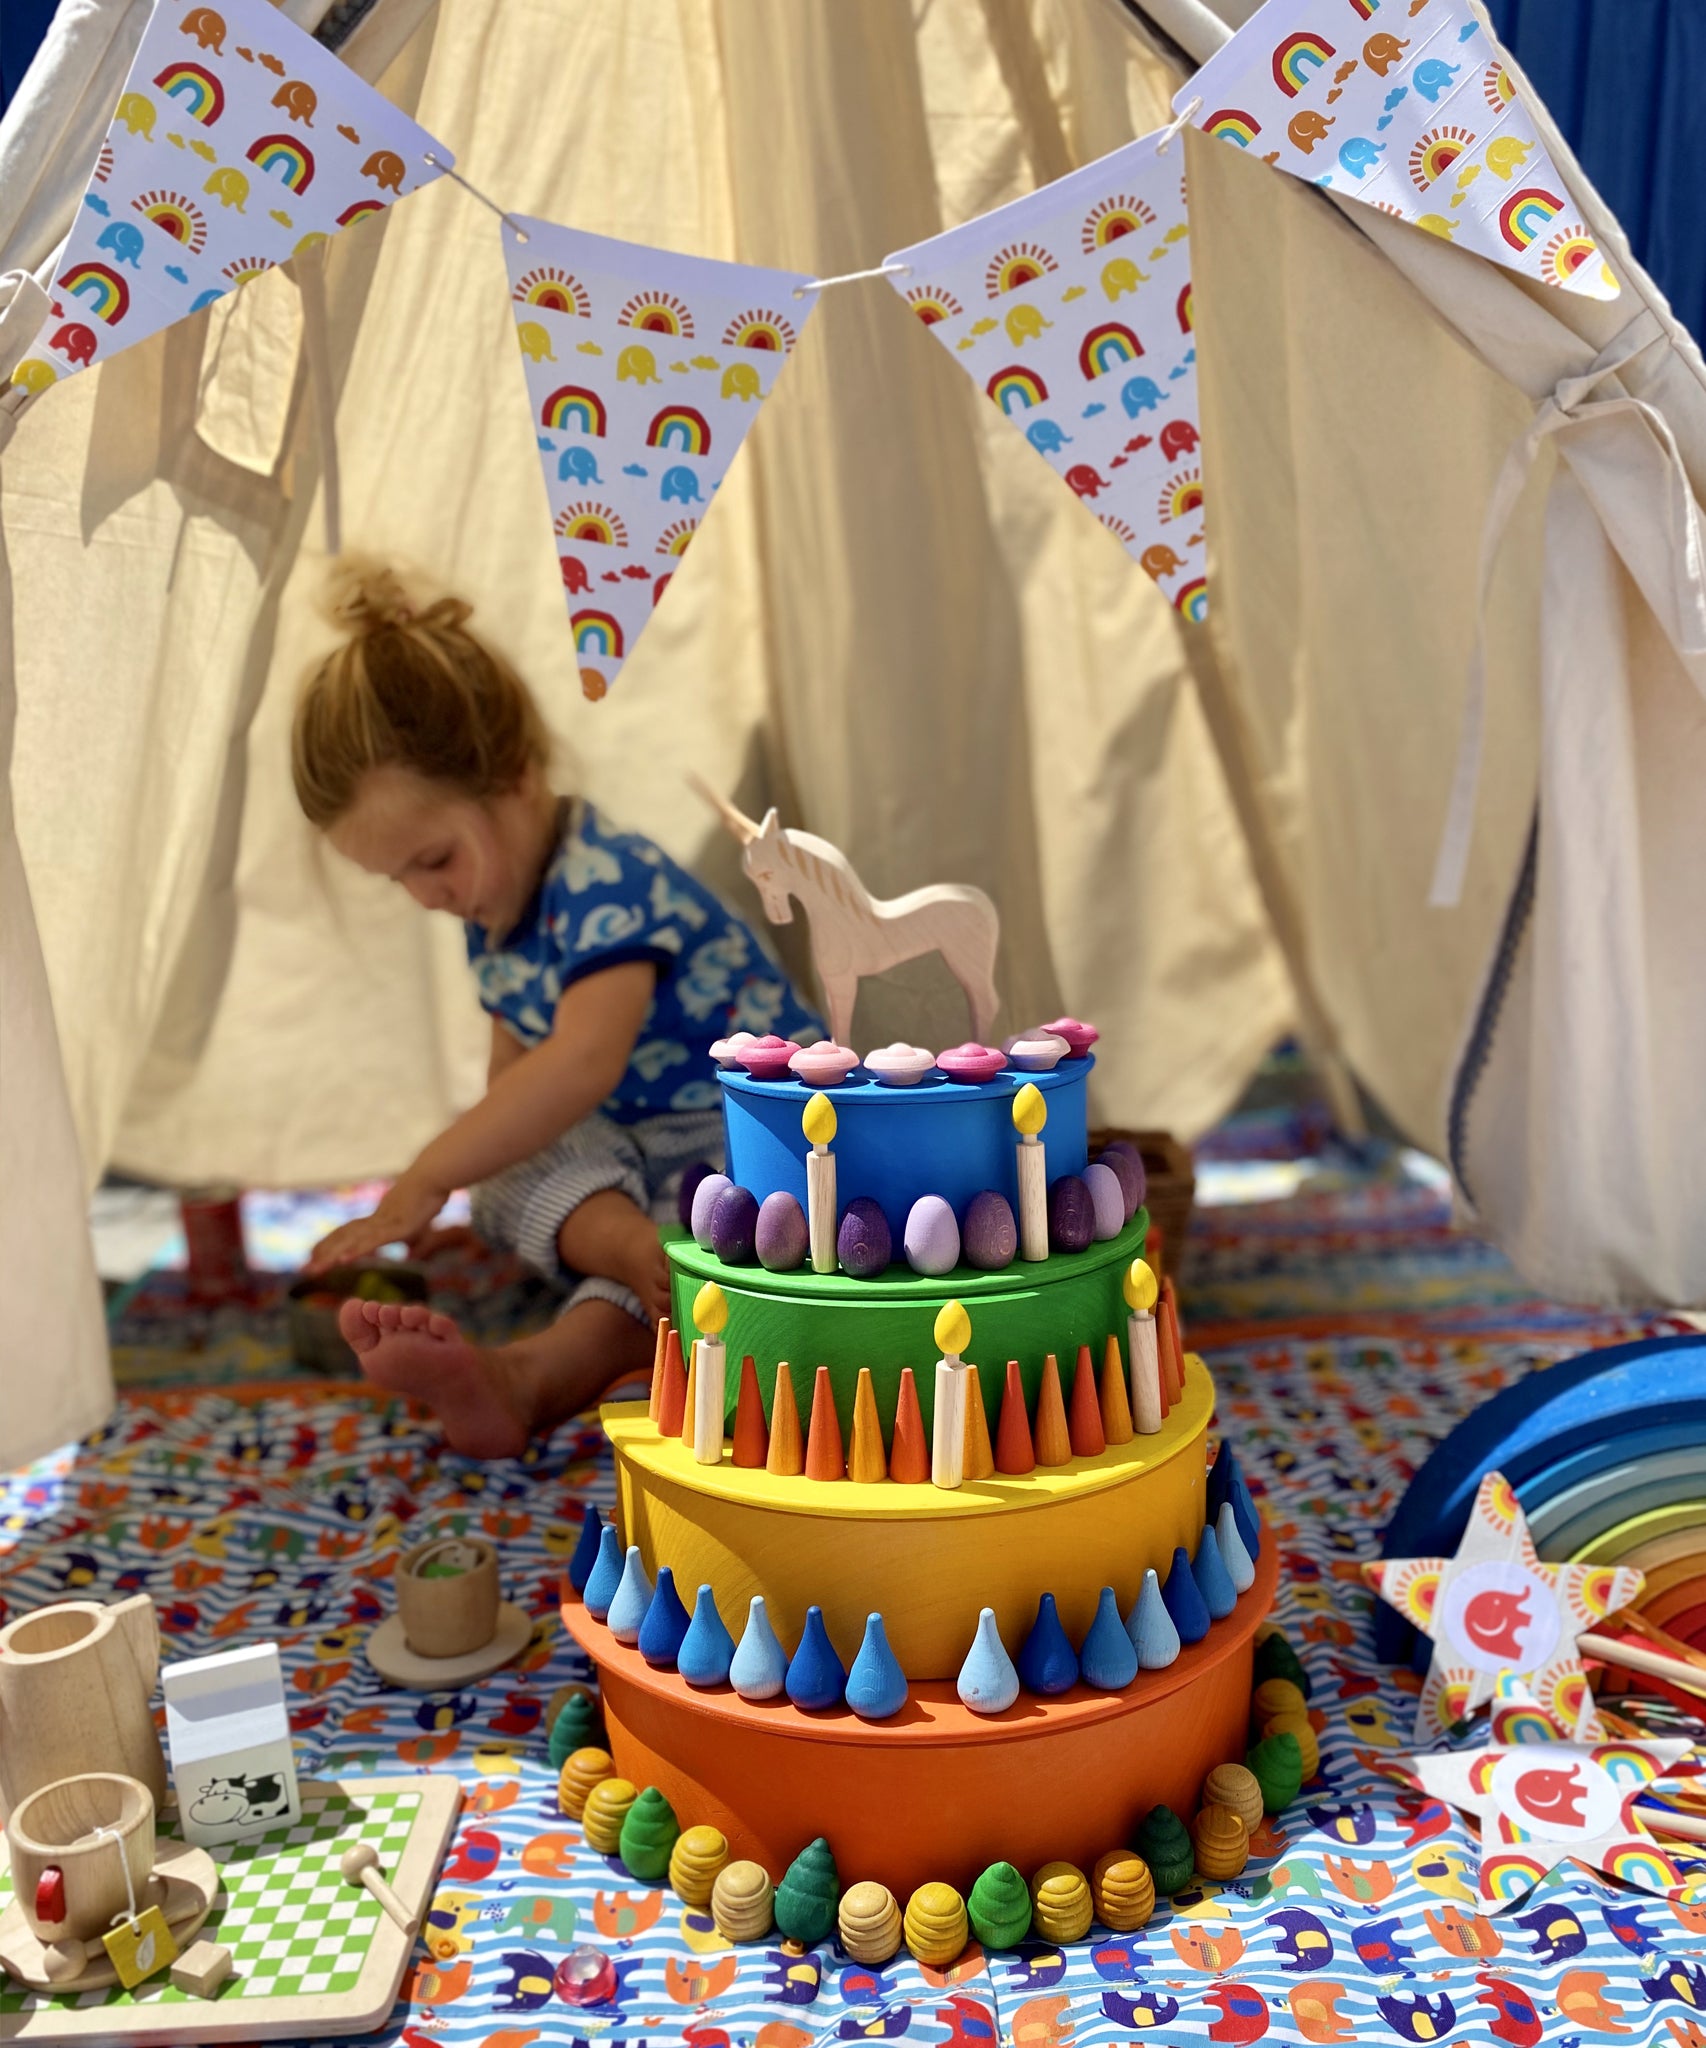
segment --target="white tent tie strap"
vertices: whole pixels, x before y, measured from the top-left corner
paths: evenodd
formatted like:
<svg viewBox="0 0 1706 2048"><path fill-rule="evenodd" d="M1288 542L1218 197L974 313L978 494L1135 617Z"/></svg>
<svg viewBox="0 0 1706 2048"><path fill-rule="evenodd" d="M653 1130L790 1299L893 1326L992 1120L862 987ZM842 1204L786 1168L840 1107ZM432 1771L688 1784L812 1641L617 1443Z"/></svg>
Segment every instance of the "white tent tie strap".
<svg viewBox="0 0 1706 2048"><path fill-rule="evenodd" d="M1624 393L1596 398L1595 387L1668 336L1652 312L1644 309L1610 342L1584 373L1563 379L1538 408L1525 435L1508 452L1488 502L1480 550L1476 638L1469 666L1452 787L1429 896L1430 907L1451 909L1460 901L1472 838L1485 735L1486 693L1486 621L1494 574L1505 532L1542 443L1549 437L1621 414L1634 415L1650 433L1629 439L1629 453L1642 461L1650 489L1641 493L1650 511L1662 506L1669 588L1654 589L1648 573L1651 561L1632 561L1615 531L1609 535L1680 655L1706 655L1706 548L1687 471L1671 428L1658 408Z"/></svg>
<svg viewBox="0 0 1706 2048"><path fill-rule="evenodd" d="M878 266L826 278L811 279L794 288L792 296L796 299L802 299L809 293L819 292L854 282L894 275L911 275L911 265L884 263Z"/></svg>

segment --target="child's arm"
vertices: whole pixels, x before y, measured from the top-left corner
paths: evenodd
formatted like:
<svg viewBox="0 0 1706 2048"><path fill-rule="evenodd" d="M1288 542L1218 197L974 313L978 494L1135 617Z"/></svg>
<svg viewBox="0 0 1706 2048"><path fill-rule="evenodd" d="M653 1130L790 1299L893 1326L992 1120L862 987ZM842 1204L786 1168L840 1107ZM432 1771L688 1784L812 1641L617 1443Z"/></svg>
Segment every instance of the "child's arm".
<svg viewBox="0 0 1706 2048"><path fill-rule="evenodd" d="M316 1245L307 1269L311 1272L363 1257L390 1242L413 1243L427 1230L453 1189L487 1178L539 1150L601 1104L621 1080L651 1002L657 970L651 961L628 961L572 982L559 1001L551 1035L541 1044L501 1063L494 1052L491 1082L484 1098L430 1143L397 1180L372 1214L341 1227Z"/></svg>

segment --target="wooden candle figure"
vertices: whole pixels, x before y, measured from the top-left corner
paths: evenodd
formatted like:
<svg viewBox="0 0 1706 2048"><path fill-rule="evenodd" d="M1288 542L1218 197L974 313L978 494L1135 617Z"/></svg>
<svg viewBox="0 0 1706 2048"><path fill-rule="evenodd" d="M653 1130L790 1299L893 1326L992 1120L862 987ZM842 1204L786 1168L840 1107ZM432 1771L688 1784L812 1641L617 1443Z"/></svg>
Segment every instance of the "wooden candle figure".
<svg viewBox="0 0 1706 2048"><path fill-rule="evenodd" d="M716 1282L707 1282L700 1288L694 1302L694 1320L701 1334L696 1348L692 1426L692 1447L695 1460L701 1464L717 1464L722 1460L725 1405L725 1347L721 1337L727 1323L728 1307L724 1292Z"/></svg>
<svg viewBox="0 0 1706 2048"><path fill-rule="evenodd" d="M960 1357L971 1338L969 1318L958 1300L947 1302L935 1318L934 1336L943 1353L936 1366L931 1479L936 1486L956 1489L964 1478L965 1430L968 1370Z"/></svg>
<svg viewBox="0 0 1706 2048"><path fill-rule="evenodd" d="M1154 1272L1143 1259L1134 1260L1123 1282L1123 1293L1131 1311L1128 1321L1131 1406L1136 1432L1150 1435L1161 1430L1164 1414L1155 1310L1159 1292Z"/></svg>
<svg viewBox="0 0 1706 2048"><path fill-rule="evenodd" d="M827 1095L817 1092L807 1101L801 1127L812 1148L807 1156L808 1225L811 1261L814 1272L825 1274L837 1271L838 1218L835 1159L829 1148L837 1130L837 1114Z"/></svg>
<svg viewBox="0 0 1706 2048"><path fill-rule="evenodd" d="M1048 1257L1048 1215L1046 1158L1040 1135L1047 1121L1047 1106L1040 1089L1028 1081L1017 1091L1012 1104L1012 1120L1021 1137L1016 1149L1019 1202L1020 1257L1029 1262L1041 1262Z"/></svg>

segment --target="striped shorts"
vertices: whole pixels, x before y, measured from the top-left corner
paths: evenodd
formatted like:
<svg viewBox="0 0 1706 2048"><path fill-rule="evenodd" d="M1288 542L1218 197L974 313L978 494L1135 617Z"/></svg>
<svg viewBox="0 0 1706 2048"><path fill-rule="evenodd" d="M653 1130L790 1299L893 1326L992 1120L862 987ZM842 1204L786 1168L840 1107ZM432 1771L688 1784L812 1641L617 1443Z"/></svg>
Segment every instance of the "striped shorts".
<svg viewBox="0 0 1706 2048"><path fill-rule="evenodd" d="M684 1167L703 1160L720 1169L725 1152L721 1111L666 1114L634 1123L619 1123L600 1114L589 1115L541 1150L470 1190L473 1228L486 1243L516 1253L530 1268L570 1290L565 1310L587 1299L610 1300L650 1327L650 1318L632 1291L608 1277L577 1275L562 1264L557 1239L564 1221L586 1198L611 1188L619 1189L658 1222L676 1221L676 1197Z"/></svg>

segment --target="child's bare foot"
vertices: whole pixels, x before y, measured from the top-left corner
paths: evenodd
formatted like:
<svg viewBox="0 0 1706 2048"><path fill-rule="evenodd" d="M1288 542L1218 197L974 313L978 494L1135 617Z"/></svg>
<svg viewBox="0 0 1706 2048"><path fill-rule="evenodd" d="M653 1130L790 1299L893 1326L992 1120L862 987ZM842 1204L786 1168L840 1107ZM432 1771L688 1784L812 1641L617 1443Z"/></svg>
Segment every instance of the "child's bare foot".
<svg viewBox="0 0 1706 2048"><path fill-rule="evenodd" d="M558 1248L564 1264L571 1273L602 1276L616 1281L634 1292L654 1324L669 1310L669 1266L656 1223L620 1189L606 1189L587 1198L570 1213L558 1232Z"/></svg>
<svg viewBox="0 0 1706 2048"><path fill-rule="evenodd" d="M400 1306L353 1299L345 1301L339 1311L339 1329L357 1355L364 1375L379 1387L411 1397L434 1411L452 1448L470 1457L493 1458L519 1455L528 1441L531 1408L504 1352L471 1346L451 1318L418 1305Z"/></svg>

